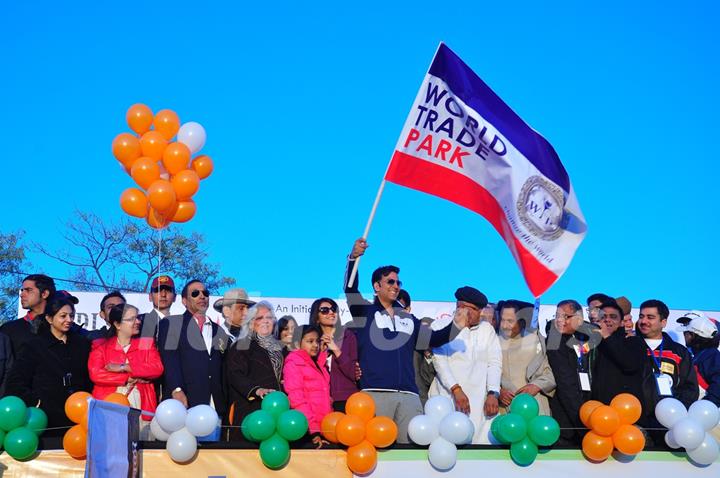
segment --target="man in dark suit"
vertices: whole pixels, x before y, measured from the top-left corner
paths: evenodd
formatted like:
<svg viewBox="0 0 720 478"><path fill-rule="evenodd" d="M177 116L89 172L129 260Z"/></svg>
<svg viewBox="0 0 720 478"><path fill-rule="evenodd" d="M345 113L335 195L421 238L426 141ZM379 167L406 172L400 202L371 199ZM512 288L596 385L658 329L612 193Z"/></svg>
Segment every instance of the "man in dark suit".
<svg viewBox="0 0 720 478"><path fill-rule="evenodd" d="M159 324L158 346L165 369L163 383L163 398L174 398L180 401L188 408L201 404L210 404L222 417L226 411L226 401L224 393L222 363L224 354L227 349L229 338L222 328L210 321L206 314L209 304L209 292L200 280L190 280L181 291L182 302L186 308L185 314L166 317Z"/></svg>

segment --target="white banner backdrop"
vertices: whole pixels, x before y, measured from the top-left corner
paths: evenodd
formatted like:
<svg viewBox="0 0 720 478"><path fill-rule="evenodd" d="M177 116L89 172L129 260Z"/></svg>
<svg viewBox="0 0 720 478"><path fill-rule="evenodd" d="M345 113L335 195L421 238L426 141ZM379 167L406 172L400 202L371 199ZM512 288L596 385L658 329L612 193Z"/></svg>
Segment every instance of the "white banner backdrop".
<svg viewBox="0 0 720 478"><path fill-rule="evenodd" d="M75 322L89 330L94 330L105 325L99 316L100 302L104 294L100 292L70 292L80 300L76 310ZM315 299L309 298L290 298L254 296L250 298L255 301L265 300L272 304L278 318L287 315L292 315L299 324L308 324L310 306ZM443 326L449 321L455 308L455 302L412 301L412 314L419 318L429 317L438 321L434 328ZM682 334L678 332L678 325L675 320L689 311L686 310L671 310L669 319L665 330L678 342L685 343ZM125 296L129 304L137 306L141 312L151 311L152 307L147 294L127 293ZM555 312L555 305L541 305L538 317L540 330L544 331L546 322L552 319ZM340 316L343 323L350 321L351 317L345 299L335 298L340 308ZM212 304L222 296L211 296L208 315L212 321L218 323L222 321L221 314L212 309ZM172 314L181 314L185 310L179 294L171 309ZM707 316L720 320L720 311L705 311ZM633 319L637 320L639 309L634 308L632 312ZM22 316L26 313L19 306L18 317Z"/></svg>

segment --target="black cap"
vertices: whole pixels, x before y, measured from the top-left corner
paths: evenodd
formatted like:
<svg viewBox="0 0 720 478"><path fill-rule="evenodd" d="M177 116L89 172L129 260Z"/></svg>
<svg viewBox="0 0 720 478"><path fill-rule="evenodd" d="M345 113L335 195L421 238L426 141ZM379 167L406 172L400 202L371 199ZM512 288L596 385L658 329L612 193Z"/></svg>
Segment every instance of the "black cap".
<svg viewBox="0 0 720 478"><path fill-rule="evenodd" d="M68 292L68 291L64 290L60 290L55 292L54 298L67 300L73 304L77 305L79 303L79 299Z"/></svg>
<svg viewBox="0 0 720 478"><path fill-rule="evenodd" d="M477 306L478 308L482 309L487 306L488 302L487 297L483 293L476 289L468 286L463 286L465 287L458 288L455 293L455 298L458 300L470 303Z"/></svg>

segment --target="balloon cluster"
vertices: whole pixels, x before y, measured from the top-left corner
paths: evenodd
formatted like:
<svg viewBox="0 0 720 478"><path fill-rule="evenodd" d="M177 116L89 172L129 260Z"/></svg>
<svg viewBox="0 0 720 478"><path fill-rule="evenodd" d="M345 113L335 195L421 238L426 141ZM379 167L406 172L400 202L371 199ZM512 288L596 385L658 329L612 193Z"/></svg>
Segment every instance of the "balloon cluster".
<svg viewBox="0 0 720 478"><path fill-rule="evenodd" d="M606 460L612 453L615 448L621 453L632 456L641 452L645 445L645 438L641 430L633 424L641 417L642 409L640 401L633 394L624 393L614 396L609 406L594 400L586 401L581 407L579 413L582 423L591 430L585 434L582 443L582 451L589 460L597 462Z"/></svg>
<svg viewBox="0 0 720 478"><path fill-rule="evenodd" d="M195 456L197 449L197 438L208 436L216 430L220 423L217 413L210 405L198 405L188 409L179 401L175 399L166 399L157 406L155 414L150 424L150 428L153 435L157 440L166 442L166 449L172 460L181 464L189 461Z"/></svg>
<svg viewBox="0 0 720 478"><path fill-rule="evenodd" d="M0 448L4 447L9 456L17 460L24 460L29 458L36 452L40 436L47 427L48 419L44 411L36 407L27 407L21 398L14 396L6 396L0 400Z"/></svg>
<svg viewBox="0 0 720 478"><path fill-rule="evenodd" d="M720 421L720 409L708 400L700 400L693 403L688 410L679 400L672 398L664 398L656 405L655 414L658 422L669 429L665 436L665 440L668 446L674 449L685 448L688 456L693 462L699 465L708 465L715 462L720 454L720 450L717 441L708 431L714 428Z"/></svg>
<svg viewBox="0 0 720 478"><path fill-rule="evenodd" d="M408 429L409 438L418 445L429 445L428 458L431 465L440 471L448 470L455 465L457 457L457 445L467 444L471 442L476 429L468 416L460 412L454 411L454 404L445 396L435 396L428 399L424 408L424 414L416 416L409 422Z"/></svg>
<svg viewBox="0 0 720 478"><path fill-rule="evenodd" d="M354 474L361 475L369 473L375 468L377 461L377 453L376 448L384 448L389 446L397 440L398 427L390 418L382 416L375 417L375 404L373 399L369 394L362 392L356 392L347 399L346 406L346 414L339 412L333 412L325 416L321 423L321 432L326 439L333 443L340 443L348 447L347 452L347 466Z"/></svg>
<svg viewBox="0 0 720 478"><path fill-rule="evenodd" d="M491 433L496 440L504 444L510 444L510 455L514 462L522 466L527 466L533 463L538 453L538 446L549 446L555 443L560 435L560 428L558 422L552 417L539 414L539 406L537 401L533 396L524 393L518 395L512 400L509 414L501 415L494 419L491 425Z"/></svg>
<svg viewBox="0 0 720 478"><path fill-rule="evenodd" d="M195 215L196 205L192 198L199 188L200 181L208 177L213 172L213 162L209 156L201 155L191 158L205 145L206 135L204 128L199 123L191 122L180 125L180 119L174 111L166 109L153 114L148 106L136 103L128 109L126 117L129 126L137 135L122 132L112 142L112 153L140 188L128 188L121 195L120 204L124 212L133 217L144 218L150 226L156 229L163 229L172 222L181 223L189 221ZM172 141L177 134L177 141Z"/></svg>
<svg viewBox="0 0 720 478"><path fill-rule="evenodd" d="M261 460L265 466L271 469L279 469L286 465L290 458L290 449L289 442L300 439L308 432L308 419L299 411L290 409L289 402L287 395L277 390L264 396L261 403L261 409L248 414L241 423L241 428L243 435L247 440L260 443L259 452Z"/></svg>
<svg viewBox="0 0 720 478"><path fill-rule="evenodd" d="M92 397L90 393L81 391L74 393L67 398L64 408L66 415L75 425L66 432L63 438L63 449L72 457L78 459L85 459L87 446L88 416L88 400ZM102 400L105 401L125 406L131 406L126 395L119 393L111 393Z"/></svg>

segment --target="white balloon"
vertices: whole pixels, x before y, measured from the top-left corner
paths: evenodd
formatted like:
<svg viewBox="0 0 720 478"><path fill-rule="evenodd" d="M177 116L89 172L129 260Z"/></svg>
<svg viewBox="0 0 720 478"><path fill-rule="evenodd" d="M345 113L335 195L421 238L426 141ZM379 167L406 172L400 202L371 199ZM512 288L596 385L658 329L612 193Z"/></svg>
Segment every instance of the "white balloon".
<svg viewBox="0 0 720 478"><path fill-rule="evenodd" d="M469 435L472 439L472 432L474 432L474 427L470 419L463 412L450 412L440 423L439 428L440 436L452 443L456 445L465 444Z"/></svg>
<svg viewBox="0 0 720 478"><path fill-rule="evenodd" d="M177 141L186 145L193 154L199 151L204 145L206 141L206 133L203 127L198 122L189 122L182 125L179 130L177 136Z"/></svg>
<svg viewBox="0 0 720 478"><path fill-rule="evenodd" d="M672 436L679 445L688 451L699 447L705 438L705 431L697 421L688 417L682 419L675 424L672 429Z"/></svg>
<svg viewBox="0 0 720 478"><path fill-rule="evenodd" d="M162 429L157 420L157 417L154 417L151 422L149 426L152 434L155 439L159 441L167 441L170 435Z"/></svg>
<svg viewBox="0 0 720 478"><path fill-rule="evenodd" d="M680 420L687 416L687 411L683 403L676 399L667 397L658 402L655 408L655 414L658 421L664 426L670 429Z"/></svg>
<svg viewBox="0 0 720 478"><path fill-rule="evenodd" d="M425 414L434 420L439 424L442 419L449 414L454 411L454 406L452 402L449 398L442 396L435 396L428 399L424 408Z"/></svg>
<svg viewBox="0 0 720 478"><path fill-rule="evenodd" d="M179 463L187 462L193 458L197 450L197 439L187 429L183 428L183 429L173 432L167 440L166 449L173 460Z"/></svg>
<svg viewBox="0 0 720 478"><path fill-rule="evenodd" d="M417 415L411 419L408 425L408 436L416 444L425 446L430 444L435 439L439 436L438 424L436 422L426 415Z"/></svg>
<svg viewBox="0 0 720 478"><path fill-rule="evenodd" d="M190 408L187 413L185 425L189 432L196 437L202 437L210 434L216 429L218 421L218 416L215 410L210 405L197 405L197 406Z"/></svg>
<svg viewBox="0 0 720 478"><path fill-rule="evenodd" d="M185 426L187 411L184 405L180 401L173 399L166 399L158 405L155 414L159 424L165 432L172 433L181 429Z"/></svg>
<svg viewBox="0 0 720 478"><path fill-rule="evenodd" d="M688 457L696 463L702 465L709 465L715 462L718 458L720 454L720 448L714 437L710 434L706 432L703 442L696 448L692 450L688 450L687 453Z"/></svg>
<svg viewBox="0 0 720 478"><path fill-rule="evenodd" d="M455 445L441 437L437 437L430 445L428 451L428 458L431 465L442 472L450 469L455 465L457 457L457 449Z"/></svg>
<svg viewBox="0 0 720 478"><path fill-rule="evenodd" d="M673 435L672 430L668 430L665 435L664 439L666 443L669 447L673 449L677 449L681 447L675 440Z"/></svg>
<svg viewBox="0 0 720 478"><path fill-rule="evenodd" d="M695 419L703 428L706 432L712 429L717 425L720 420L720 411L715 404L707 400L700 400L693 403L688 410L688 417Z"/></svg>

